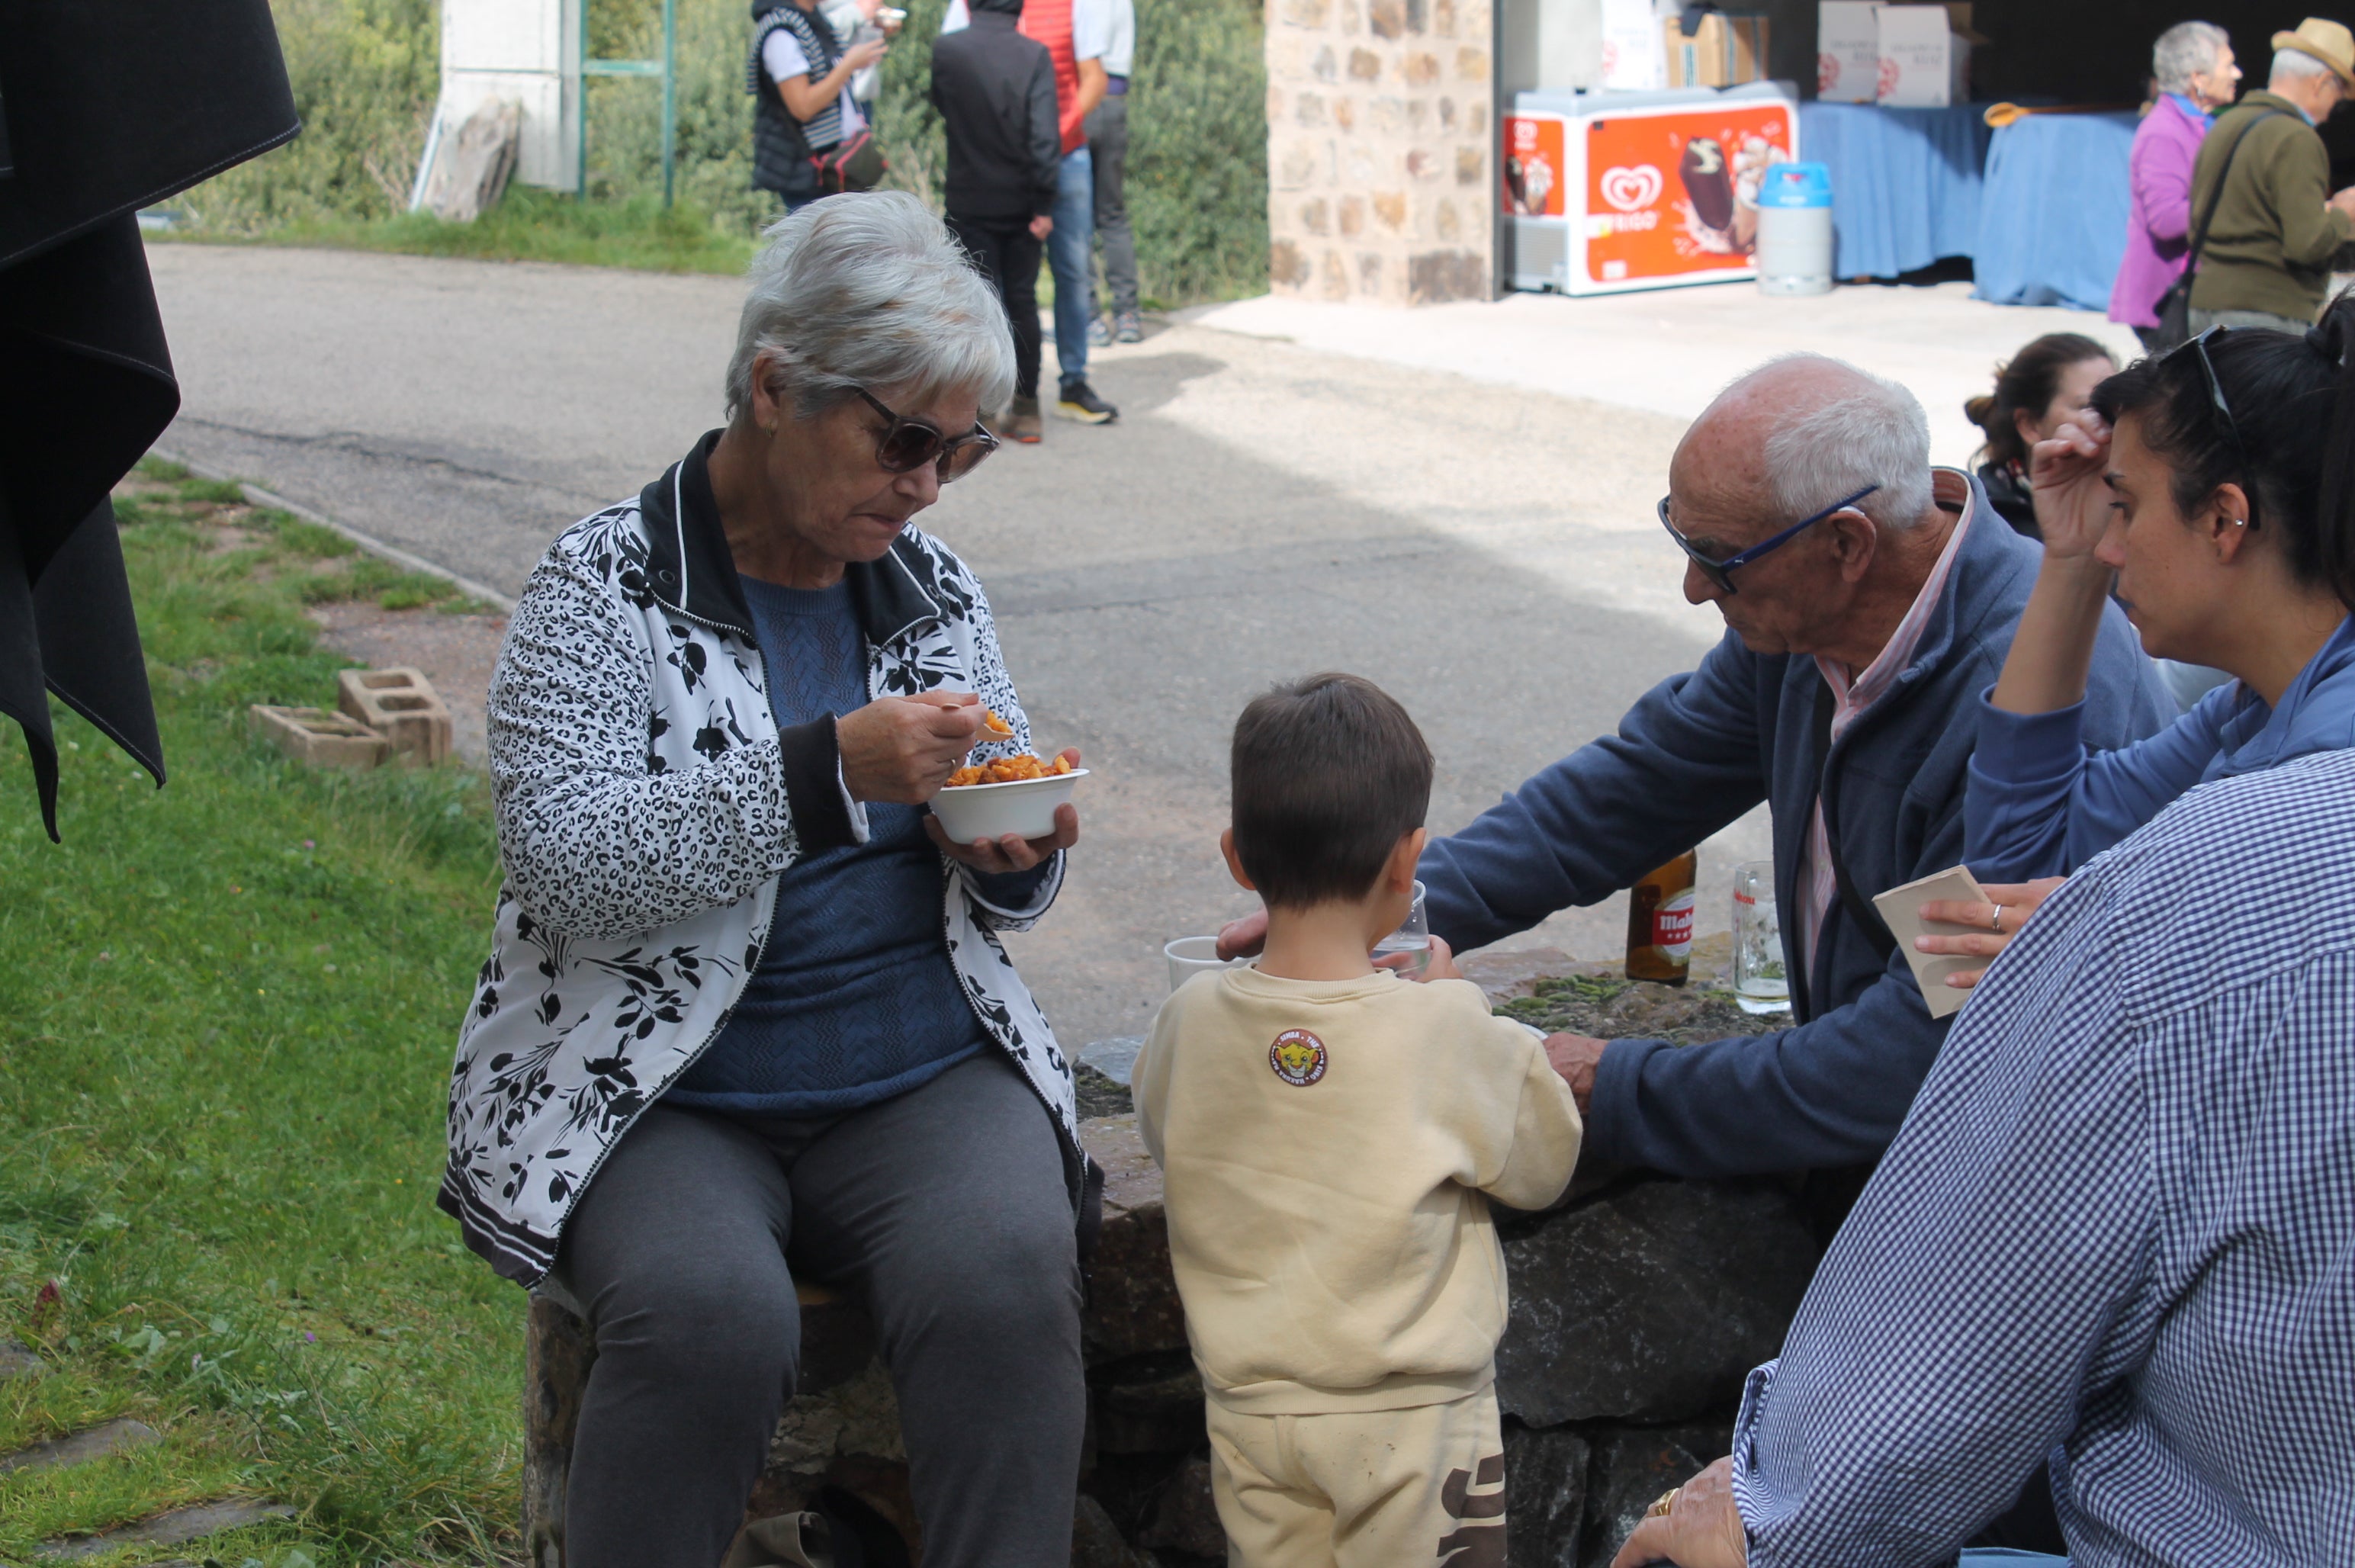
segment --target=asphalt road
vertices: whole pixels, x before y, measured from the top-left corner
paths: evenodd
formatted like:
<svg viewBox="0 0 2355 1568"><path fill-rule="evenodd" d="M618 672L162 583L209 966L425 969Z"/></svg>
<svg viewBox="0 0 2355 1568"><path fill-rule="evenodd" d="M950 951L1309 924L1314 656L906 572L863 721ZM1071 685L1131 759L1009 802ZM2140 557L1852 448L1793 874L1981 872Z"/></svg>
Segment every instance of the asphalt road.
<svg viewBox="0 0 2355 1568"><path fill-rule="evenodd" d="M1455 829L1547 762L1614 725L1631 700L1718 639L1719 617L1681 602L1678 560L1651 516L1682 421L1181 324L1099 357L1097 387L1124 410L1117 426L1090 430L1052 421L1042 446L1006 450L922 520L973 562L989 591L1012 668L1042 746L1079 745L1097 773L1082 789L1083 843L1060 905L1013 950L1068 1045L1140 1031L1167 987L1158 947L1251 907L1219 863L1227 735L1241 704L1272 681L1334 667L1377 679L1413 711L1441 760L1431 827ZM553 536L577 517L636 490L721 417L719 385L741 294L733 281L304 251L167 244L149 251L185 398L165 443L511 594ZM1702 929L1722 927L1731 865L1767 854L1763 809L1703 848ZM1617 897L1510 941L1603 957L1619 950L1625 902Z"/></svg>

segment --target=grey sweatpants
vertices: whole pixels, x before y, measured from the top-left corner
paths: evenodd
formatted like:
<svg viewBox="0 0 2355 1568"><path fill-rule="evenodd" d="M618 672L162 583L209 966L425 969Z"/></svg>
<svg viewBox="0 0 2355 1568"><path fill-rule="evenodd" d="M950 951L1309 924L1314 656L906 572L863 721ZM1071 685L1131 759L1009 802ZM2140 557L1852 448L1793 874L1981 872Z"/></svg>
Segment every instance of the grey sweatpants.
<svg viewBox="0 0 2355 1568"><path fill-rule="evenodd" d="M793 1270L850 1292L871 1312L897 1395L928 1568L1031 1568L1069 1559L1084 1415L1075 1229L1058 1138L1044 1106L1009 1062L990 1050L900 1097L831 1119L751 1124L658 1104L645 1111L608 1158L568 1224L557 1272L593 1319L597 1349L568 1476L566 1536L570 1568L715 1568L735 1532L795 1374L800 1334Z"/></svg>
<svg viewBox="0 0 2355 1568"><path fill-rule="evenodd" d="M1094 228L1103 243L1104 276L1114 313L1130 314L1139 309L1139 291L1134 235L1125 205L1124 173L1128 146L1127 95L1103 97L1084 124L1092 160ZM1089 295L1089 320L1095 318L1097 308L1091 270Z"/></svg>

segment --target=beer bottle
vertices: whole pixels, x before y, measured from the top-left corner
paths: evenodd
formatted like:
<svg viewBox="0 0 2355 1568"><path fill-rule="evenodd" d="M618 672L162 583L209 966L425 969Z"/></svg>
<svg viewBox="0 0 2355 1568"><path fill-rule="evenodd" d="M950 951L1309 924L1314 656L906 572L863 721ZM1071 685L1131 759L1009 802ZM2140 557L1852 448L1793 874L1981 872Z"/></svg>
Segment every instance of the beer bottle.
<svg viewBox="0 0 2355 1568"><path fill-rule="evenodd" d="M1630 891L1625 972L1629 978L1681 986L1687 982L1693 933L1697 853L1689 850L1646 874Z"/></svg>

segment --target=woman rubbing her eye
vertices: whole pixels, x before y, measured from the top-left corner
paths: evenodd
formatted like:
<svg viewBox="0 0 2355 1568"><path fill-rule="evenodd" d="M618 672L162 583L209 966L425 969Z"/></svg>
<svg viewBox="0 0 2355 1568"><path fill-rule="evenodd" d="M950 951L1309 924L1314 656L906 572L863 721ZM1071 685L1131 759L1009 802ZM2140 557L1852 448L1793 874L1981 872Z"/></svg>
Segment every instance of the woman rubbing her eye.
<svg viewBox="0 0 2355 1568"><path fill-rule="evenodd" d="M2036 444L2057 434L2062 425L2077 420L2088 405L2094 389L2118 368L2106 348L2094 339L2076 333L2055 333L2035 338L1998 369L1994 392L1967 400L1965 413L1985 434L1984 461L1976 471L1992 504L2014 530L2033 539L2040 536L2029 479L2030 454Z"/></svg>
<svg viewBox="0 0 2355 1568"><path fill-rule="evenodd" d="M2035 447L2030 475L2047 554L1998 681L1984 701L1966 805L1966 859L1987 887L1992 902L1929 904L1926 916L1985 927L1985 935L1921 937L1923 951L1994 956L2062 877L2139 827L2191 786L2354 744L2355 739L2355 297L2341 297L2307 335L2222 327L2103 381L2085 413ZM2103 603L2115 589L2150 656L2224 670L2230 676L2167 731L2122 751L2087 752L2078 728L2087 663Z"/></svg>

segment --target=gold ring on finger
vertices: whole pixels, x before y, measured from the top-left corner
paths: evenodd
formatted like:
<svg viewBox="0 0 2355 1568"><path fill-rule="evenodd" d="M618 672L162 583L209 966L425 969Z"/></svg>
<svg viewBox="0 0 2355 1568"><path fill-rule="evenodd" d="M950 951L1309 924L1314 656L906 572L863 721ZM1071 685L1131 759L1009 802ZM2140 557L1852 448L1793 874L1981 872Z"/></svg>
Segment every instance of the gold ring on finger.
<svg viewBox="0 0 2355 1568"><path fill-rule="evenodd" d="M1665 1492L1646 1509L1646 1517L1666 1517L1671 1513L1674 1504L1681 1490L1680 1485Z"/></svg>

